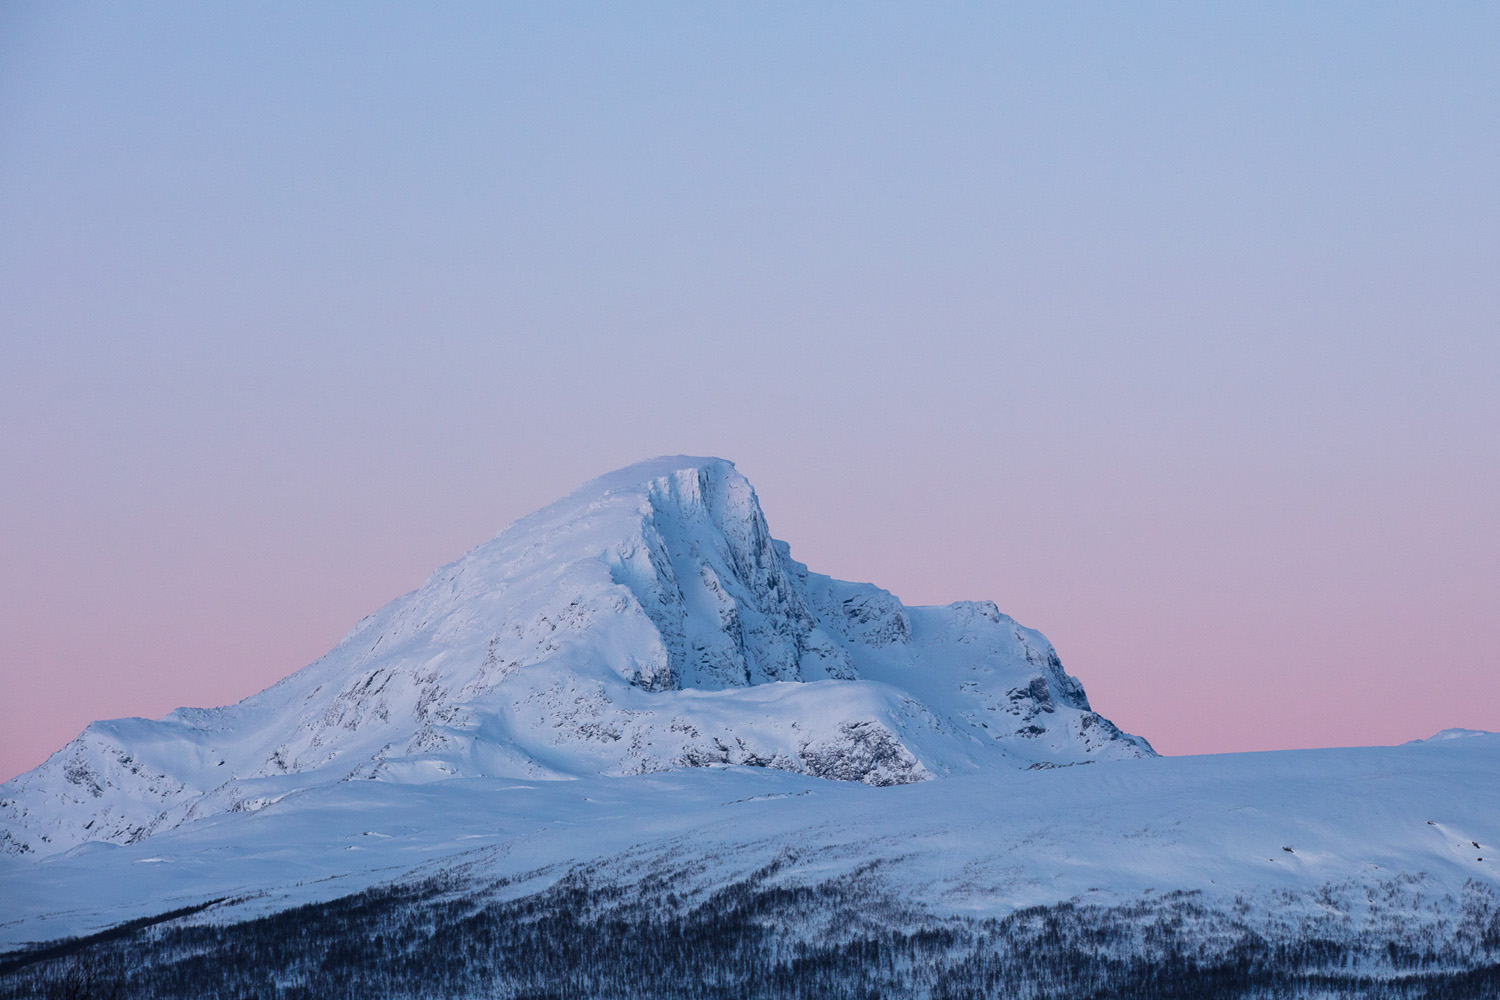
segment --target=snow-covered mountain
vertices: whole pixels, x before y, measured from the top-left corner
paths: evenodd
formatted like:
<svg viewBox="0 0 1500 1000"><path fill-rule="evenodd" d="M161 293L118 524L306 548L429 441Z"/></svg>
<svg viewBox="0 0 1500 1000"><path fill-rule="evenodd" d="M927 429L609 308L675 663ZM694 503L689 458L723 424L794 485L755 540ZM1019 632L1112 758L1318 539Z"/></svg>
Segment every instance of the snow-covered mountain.
<svg viewBox="0 0 1500 1000"><path fill-rule="evenodd" d="M910 608L877 586L839 581L811 572L771 537L751 484L728 461L677 456L638 464L593 481L562 500L516 523L361 623L329 654L272 687L228 708L177 710L161 720L127 719L95 723L38 768L0 786L0 849L10 854L47 857L92 841L126 845L210 816L258 811L294 792L365 779L411 785L470 776L536 780L635 775L714 765L745 765L883 787L987 770L1037 768L1153 755L1150 746L1096 713L1047 640L984 602Z"/></svg>
<svg viewBox="0 0 1500 1000"><path fill-rule="evenodd" d="M770 536L752 487L724 460L669 457L614 472L511 527L361 623L323 659L235 706L95 724L35 770L0 788L0 1000L37 997L90 977L121 998L551 998L1016 997L1489 1000L1500 993L1500 734L1454 729L1406 746L1162 758L1094 712L1048 642L983 602L908 608L883 589L813 574Z"/></svg>

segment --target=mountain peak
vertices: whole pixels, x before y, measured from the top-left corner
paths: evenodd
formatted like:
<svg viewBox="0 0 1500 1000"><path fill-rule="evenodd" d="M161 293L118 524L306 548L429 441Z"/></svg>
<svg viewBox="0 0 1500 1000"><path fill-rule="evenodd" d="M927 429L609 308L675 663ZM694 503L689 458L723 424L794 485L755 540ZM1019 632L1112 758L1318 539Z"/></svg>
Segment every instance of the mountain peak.
<svg viewBox="0 0 1500 1000"><path fill-rule="evenodd" d="M707 456L672 455L643 460L602 475L586 483L573 492L570 496L613 493L648 487L661 482L694 475L716 481L731 477L744 478L729 459Z"/></svg>
<svg viewBox="0 0 1500 1000"><path fill-rule="evenodd" d="M509 527L362 622L329 654L264 691L226 709L182 709L163 719L96 723L37 769L6 784L0 800L0 849L44 854L92 839L126 843L207 815L256 810L298 788L350 780L421 782L476 776L554 779L722 765L765 767L876 785L907 783L954 771L1058 765L1153 753L1144 741L1122 733L1094 711L1045 638L1017 624L987 601L934 608L907 607L884 589L813 574L772 537L751 484L726 459L673 456L644 461L601 477Z"/></svg>
<svg viewBox="0 0 1500 1000"><path fill-rule="evenodd" d="M700 499L705 492L713 492L725 484L732 483L753 495L753 490L731 461L712 457L678 455L659 457L635 463L588 481L564 497L513 523L501 532L502 536L517 531L535 531L539 526L564 523L607 508L629 509L634 500L665 502Z"/></svg>

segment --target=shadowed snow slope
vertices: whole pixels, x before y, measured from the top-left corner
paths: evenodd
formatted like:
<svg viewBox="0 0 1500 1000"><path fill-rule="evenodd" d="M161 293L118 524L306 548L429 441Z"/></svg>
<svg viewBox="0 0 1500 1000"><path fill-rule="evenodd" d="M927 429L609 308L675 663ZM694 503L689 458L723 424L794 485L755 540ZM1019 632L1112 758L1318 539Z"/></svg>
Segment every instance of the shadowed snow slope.
<svg viewBox="0 0 1500 1000"><path fill-rule="evenodd" d="M770 535L751 484L724 460L677 457L645 462L603 477L515 524L361 623L330 654L266 690L225 709L179 709L160 721L129 719L95 723L41 766L0 787L0 849L12 855L47 856L93 841L127 845L195 820L262 809L292 793L358 779L415 784L462 777L550 779L632 775L711 765L746 765L880 786L913 783L943 774L1050 766L1153 755L1149 746L1092 711L1079 683L1065 673L1050 642L981 601L909 609L884 589L812 574Z"/></svg>

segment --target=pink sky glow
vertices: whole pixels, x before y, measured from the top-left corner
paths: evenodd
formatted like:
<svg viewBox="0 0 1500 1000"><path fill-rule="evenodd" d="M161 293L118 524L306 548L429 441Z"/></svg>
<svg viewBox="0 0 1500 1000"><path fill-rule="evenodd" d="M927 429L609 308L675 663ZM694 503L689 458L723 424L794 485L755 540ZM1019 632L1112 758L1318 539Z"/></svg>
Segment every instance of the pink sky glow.
<svg viewBox="0 0 1500 1000"><path fill-rule="evenodd" d="M732 458L757 487L773 531L816 571L885 586L910 604L985 598L1051 638L1099 711L1169 754L1401 742L1455 726L1500 730L1500 187L1500 14L1478 8L905 7L506 6L423 8L188 6L15 6L0 17L0 639L0 780L35 766L93 719L233 702L315 659L360 619L506 524L608 470L662 453Z"/></svg>

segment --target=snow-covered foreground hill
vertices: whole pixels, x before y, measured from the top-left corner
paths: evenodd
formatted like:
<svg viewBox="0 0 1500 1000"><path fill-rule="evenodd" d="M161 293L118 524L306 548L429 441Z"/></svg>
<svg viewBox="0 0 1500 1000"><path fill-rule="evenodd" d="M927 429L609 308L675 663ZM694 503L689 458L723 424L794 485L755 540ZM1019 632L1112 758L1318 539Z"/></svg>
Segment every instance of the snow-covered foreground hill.
<svg viewBox="0 0 1500 1000"><path fill-rule="evenodd" d="M704 893L785 857L776 880L795 885L839 877L878 863L882 879L915 905L940 915L990 915L1070 899L1117 902L1181 890L1260 901L1268 919L1335 913L1327 899L1337 900L1351 922L1379 912L1405 919L1438 913L1472 882L1500 889L1500 733L1402 746L1131 760L1035 771L997 770L884 789L737 765L640 776L526 783L480 777L417 785L351 781L295 792L254 813L216 816L128 846L94 844L38 862L12 857L0 869L0 946L96 931L121 921L224 897L206 916L222 921L440 873L480 887L505 879L509 894L549 885L578 865L600 878L629 882L649 871L672 870L683 893ZM1270 902L1291 893L1302 899L1296 914ZM1418 896L1425 902L1410 914L1401 909Z"/></svg>
<svg viewBox="0 0 1500 1000"><path fill-rule="evenodd" d="M1500 987L1500 735L1457 731L1405 746L1162 759L1095 713L1046 640L983 603L909 609L880 588L818 577L769 536L750 484L720 460L661 459L612 474L513 526L361 624L327 657L234 707L96 724L37 769L0 789L0 1000L33 995L82 959L138 997L964 996L1106 997L1496 997Z"/></svg>
<svg viewBox="0 0 1500 1000"><path fill-rule="evenodd" d="M595 920L591 934L661 933L662 921L694 919L723 935L725 919L739 919L732 943L758 942L765 964L788 948L847 958L855 942L948 941L923 967L963 977L973 949L1041 955L1060 942L1110 960L1097 968L1051 970L1065 985L1014 995L1071 996L1068 976L1127 976L1130 961L1181 962L1185 953L1211 970L1244 969L1249 947L1279 976L1294 954L1298 975L1332 978L1326 993L1281 990L1283 996L1379 996L1368 983L1440 983L1399 996L1488 996L1500 970L1500 766L1500 734L1393 747L1108 761L1071 768L995 770L900 786L878 787L734 765L557 783L470 777L435 783L346 782L294 792L254 813L212 817L128 846L95 844L43 860L9 859L0 870L3 945L96 932L130 919L210 905L101 948L124 964L150 956L151 976L269 942L285 951L291 925L338 929L277 973L279 983L298 983L320 949L414 936L402 949L447 948L449 996L548 995L476 986L494 955L464 941L482 919L533 936L508 947L553 952ZM22 953L0 958L0 990L51 967ZM916 996L946 995L917 977L886 988ZM191 975L180 994L147 975L143 995L194 996ZM347 995L415 995L371 980ZM1468 989L1454 977L1491 975ZM261 985L225 995L265 995Z"/></svg>

